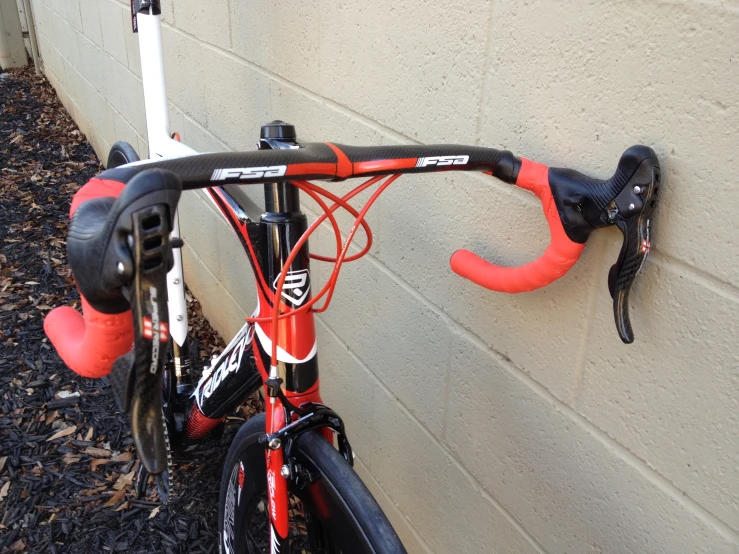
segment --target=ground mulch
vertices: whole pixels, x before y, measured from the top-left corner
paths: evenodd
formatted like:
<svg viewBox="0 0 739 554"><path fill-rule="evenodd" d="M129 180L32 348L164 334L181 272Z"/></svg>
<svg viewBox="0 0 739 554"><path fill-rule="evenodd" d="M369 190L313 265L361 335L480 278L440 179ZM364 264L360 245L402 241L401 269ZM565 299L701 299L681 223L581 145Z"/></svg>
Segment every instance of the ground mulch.
<svg viewBox="0 0 739 554"><path fill-rule="evenodd" d="M27 68L0 73L0 552L90 553L97 552L217 552L217 506L222 466L228 445L239 424L238 416L229 421L221 438L214 438L190 452L174 456L174 495L169 505L162 506L152 485L145 499L135 499L131 482L138 463L132 443L127 416L117 410L107 378L98 380L81 378L66 368L43 333L43 318L53 307L65 304L79 306L79 297L66 262L65 233L71 199L76 190L103 168L89 144L64 109L50 85ZM203 318L196 299L188 296L193 332L206 356L223 346L219 338ZM244 413L257 411L252 405L243 408Z"/></svg>

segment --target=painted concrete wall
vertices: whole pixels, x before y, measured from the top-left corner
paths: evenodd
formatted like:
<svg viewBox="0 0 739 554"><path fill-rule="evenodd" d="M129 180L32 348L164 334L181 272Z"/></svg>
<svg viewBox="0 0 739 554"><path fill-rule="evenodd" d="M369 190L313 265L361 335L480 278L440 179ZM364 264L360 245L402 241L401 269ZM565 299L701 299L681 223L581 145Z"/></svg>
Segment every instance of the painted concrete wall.
<svg viewBox="0 0 739 554"><path fill-rule="evenodd" d="M337 2L313 1L164 0L164 40L173 125L187 143L201 150L252 149L262 123L277 118L295 123L302 141L328 140L356 145L455 142L503 147L546 164L574 167L593 176L609 177L622 151L635 142L653 146L660 156L667 186L653 226L655 247L631 296L637 343L625 347L616 336L606 281L621 244L617 230L597 232L579 263L563 280L539 292L513 296L484 291L452 274L447 263L452 251L464 246L498 263L523 263L543 251L549 237L535 197L482 176L452 174L403 178L386 192L369 215L377 240L369 257L344 269L332 308L319 319L320 360L326 400L345 417L359 456L357 467L412 552L589 553L738 553L739 549L739 260L737 128L739 124L739 5L735 0L564 2L498 0ZM129 31L127 2L112 0L33 0L45 72L102 157L115 140L124 139L146 150L137 41ZM182 200L188 281L218 329L227 336L255 306L251 278L237 241L197 192ZM326 232L312 243L318 251L330 248ZM314 268L314 282L327 275L326 268Z"/></svg>

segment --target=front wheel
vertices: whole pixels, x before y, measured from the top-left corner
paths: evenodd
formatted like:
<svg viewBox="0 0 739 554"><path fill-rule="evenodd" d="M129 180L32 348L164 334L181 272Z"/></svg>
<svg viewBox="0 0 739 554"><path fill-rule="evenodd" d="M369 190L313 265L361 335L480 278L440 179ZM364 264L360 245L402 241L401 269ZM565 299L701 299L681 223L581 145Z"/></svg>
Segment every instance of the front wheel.
<svg viewBox="0 0 739 554"><path fill-rule="evenodd" d="M376 501L345 459L319 433L311 432L299 436L293 449L295 461L310 473L312 483L302 488L289 481L289 509L290 529L288 539L288 551L292 553L321 554L401 554L407 552ZM258 439L265 434L265 414L259 414L244 424L235 437L228 453L221 482L219 506L219 549L222 554L270 554L270 527L267 509L267 493L265 447Z"/></svg>
<svg viewBox="0 0 739 554"><path fill-rule="evenodd" d="M138 161L140 159L134 148L128 143L124 141L117 141L111 148L108 158L106 169L111 169L126 164Z"/></svg>

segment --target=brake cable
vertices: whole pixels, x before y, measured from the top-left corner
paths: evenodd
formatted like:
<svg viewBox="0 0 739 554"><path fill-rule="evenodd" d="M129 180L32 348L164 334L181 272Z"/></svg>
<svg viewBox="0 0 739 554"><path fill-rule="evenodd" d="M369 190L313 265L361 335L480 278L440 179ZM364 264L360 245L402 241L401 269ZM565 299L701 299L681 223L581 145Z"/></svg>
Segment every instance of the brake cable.
<svg viewBox="0 0 739 554"><path fill-rule="evenodd" d="M315 230L328 218L331 222L337 242L337 256L332 258L315 254L310 255L313 259L335 263L331 275L319 293L300 308L290 309L279 301L286 276L284 271L280 274L272 300L273 304L271 316L245 318L247 321L255 323L271 323L272 348L271 355L271 365L277 365L277 346L278 322L307 311L322 312L327 309L331 301L341 268L344 262L356 261L370 251L373 239L371 230L364 217L381 193L401 175L395 173L377 188L359 213L347 202L349 200L386 177L387 176L377 176L356 187L340 198L319 186L307 181L291 181L291 185L296 186L311 196L324 211L303 234L294 246L282 267L290 267L302 247ZM340 207L355 216L355 221L342 246L341 234L333 214ZM360 252L347 257L347 252L360 225L366 230L367 243ZM319 194L333 200L334 204L330 208L320 199ZM314 305L325 296L327 295L325 302L321 307L313 309ZM260 271L259 278L264 289L269 290ZM280 314L281 303L285 310Z"/></svg>

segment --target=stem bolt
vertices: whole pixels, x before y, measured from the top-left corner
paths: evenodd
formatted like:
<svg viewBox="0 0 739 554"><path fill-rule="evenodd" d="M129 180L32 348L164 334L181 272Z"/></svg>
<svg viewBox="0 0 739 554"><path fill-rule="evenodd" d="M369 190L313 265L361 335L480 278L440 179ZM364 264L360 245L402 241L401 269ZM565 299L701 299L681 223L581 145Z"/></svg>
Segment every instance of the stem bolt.
<svg viewBox="0 0 739 554"><path fill-rule="evenodd" d="M179 278L175 278L173 281L173 282L175 285L179 285L180 284L180 280Z"/></svg>
<svg viewBox="0 0 739 554"><path fill-rule="evenodd" d="M282 477L288 480L291 476L291 471L289 466L287 465L283 465L280 472Z"/></svg>
<svg viewBox="0 0 739 554"><path fill-rule="evenodd" d="M183 315L177 315L176 318L176 320L182 322L184 318Z"/></svg>
<svg viewBox="0 0 739 554"><path fill-rule="evenodd" d="M631 210L635 209L635 204L631 203L630 205L629 203L629 210Z"/></svg>
<svg viewBox="0 0 739 554"><path fill-rule="evenodd" d="M278 438L271 438L268 444L268 447L272 450L276 450L280 448L281 444L281 440Z"/></svg>
<svg viewBox="0 0 739 554"><path fill-rule="evenodd" d="M637 186L633 187L635 188L633 189L635 194L640 194L642 191L641 187L637 185Z"/></svg>
<svg viewBox="0 0 739 554"><path fill-rule="evenodd" d="M125 269L125 267L122 261L119 261L117 265L117 269L118 273L122 275L124 273Z"/></svg>

